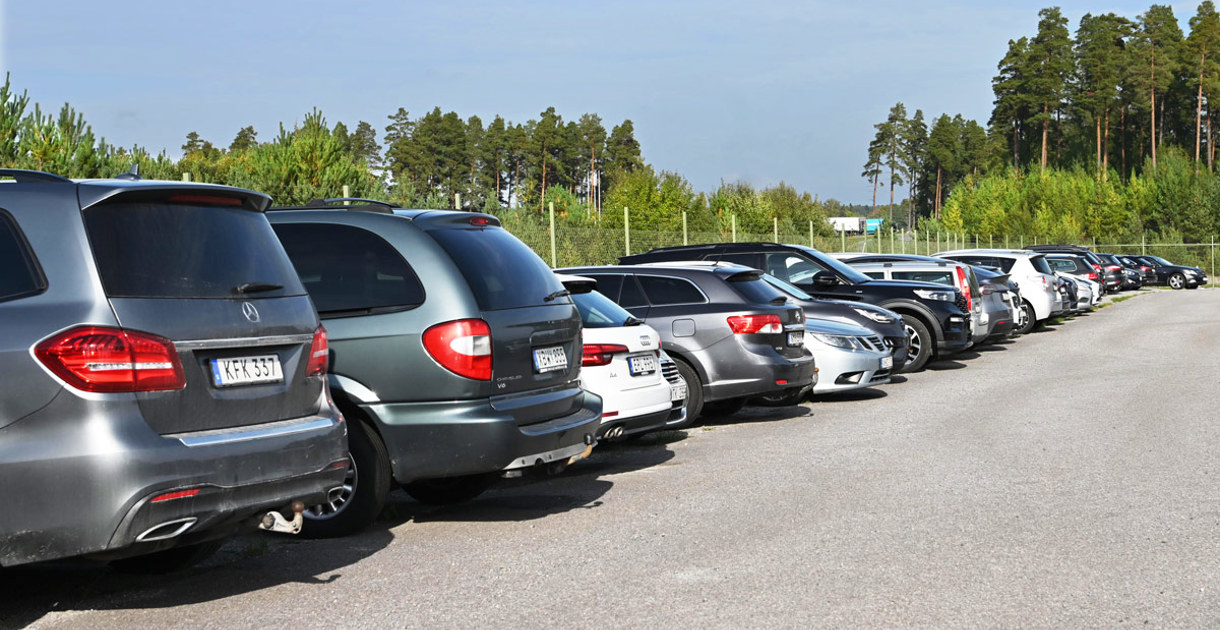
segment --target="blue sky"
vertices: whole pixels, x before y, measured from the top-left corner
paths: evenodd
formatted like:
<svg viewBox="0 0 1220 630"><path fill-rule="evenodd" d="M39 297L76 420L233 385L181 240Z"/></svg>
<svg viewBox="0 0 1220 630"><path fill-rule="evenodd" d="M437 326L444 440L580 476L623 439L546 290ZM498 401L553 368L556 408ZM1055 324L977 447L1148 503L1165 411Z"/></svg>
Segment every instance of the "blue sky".
<svg viewBox="0 0 1220 630"><path fill-rule="evenodd" d="M723 180L768 185L782 180L824 198L865 203L872 187L859 176L873 128L898 100L930 119L947 112L986 122L991 104L990 80L1009 40L1035 33L1040 1L739 2L675 0L664 2L410 2L228 1L0 1L0 68L11 73L14 86L51 111L69 101L109 143L178 153L189 130L225 147L241 127L254 125L262 141L275 137L280 121L290 126L316 105L332 123L367 120L381 131L389 114L404 106L415 118L436 106L489 120L496 114L521 123L553 105L566 120L597 112L608 126L631 118L649 164L685 175L698 190L712 190ZM1151 2L1059 2L1074 30L1082 14L1113 11L1134 18ZM1174 3L1175 13L1185 25L1198 3Z"/></svg>

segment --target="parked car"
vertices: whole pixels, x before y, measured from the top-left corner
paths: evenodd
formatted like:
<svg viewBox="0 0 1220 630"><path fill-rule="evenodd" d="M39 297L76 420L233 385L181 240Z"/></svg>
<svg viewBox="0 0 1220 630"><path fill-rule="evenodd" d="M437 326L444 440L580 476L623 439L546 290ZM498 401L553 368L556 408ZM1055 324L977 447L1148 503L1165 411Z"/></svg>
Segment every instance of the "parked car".
<svg viewBox="0 0 1220 630"><path fill-rule="evenodd" d="M1176 289L1193 289L1206 284L1208 280L1207 274L1200 268L1174 264L1163 258L1150 255L1136 257L1151 266L1156 276L1155 284L1166 286Z"/></svg>
<svg viewBox="0 0 1220 630"><path fill-rule="evenodd" d="M522 469L544 465L556 471L589 452L600 424L603 401L580 387L581 323L578 309L551 270L531 249L501 227L497 218L479 213L403 209L367 200L321 200L307 207L278 208L268 216L330 334L333 396L351 425L349 438L353 465L344 494L309 509L310 531L319 536L345 535L363 528L377 516L393 483L421 502L443 504L473 499L504 475L518 475Z"/></svg>
<svg viewBox="0 0 1220 630"><path fill-rule="evenodd" d="M902 316L909 340L906 371L918 371L934 356L944 356L961 350L971 344L967 300L961 292L930 283L873 280L818 250L798 245L756 242L749 243L709 244L660 248L645 253L619 258L621 264L685 260L702 260L731 262L762 270L800 288L816 298L839 299L864 302L888 309Z"/></svg>
<svg viewBox="0 0 1220 630"><path fill-rule="evenodd" d="M997 341L1015 335L1015 331L1022 328L1025 323L1025 311L1021 307L1022 301L1018 285L1011 280L1010 276L998 269L981 266L972 266L979 281L981 294L985 296L997 295L1007 308L1009 313L1009 322L998 324L988 341Z"/></svg>
<svg viewBox="0 0 1220 630"><path fill-rule="evenodd" d="M935 257L951 259L975 265L995 267L1008 274L1018 284L1022 298L1022 307L1026 312L1026 325L1017 331L1020 335L1029 332L1038 322L1042 322L1059 313L1066 312L1068 307L1058 289L1052 272L1043 254L1025 250L983 249L964 249L934 254Z"/></svg>
<svg viewBox="0 0 1220 630"><path fill-rule="evenodd" d="M681 428L688 424L686 405L687 387L684 382L673 384L663 375L661 342L658 332L595 290L596 280L579 276L559 275L560 280L580 312L583 339L581 381L584 388L597 394L603 401L602 421L595 437L611 439L639 435L657 430Z"/></svg>
<svg viewBox="0 0 1220 630"><path fill-rule="evenodd" d="M1025 249L1046 254L1070 254L1084 258L1087 262L1099 276L1096 280L1103 285L1105 292L1118 291L1122 282L1122 275L1120 270L1109 265L1102 260L1097 253L1086 247L1070 245L1049 245L1041 245L1027 246Z"/></svg>
<svg viewBox="0 0 1220 630"><path fill-rule="evenodd" d="M1121 274L1120 290L1134 290L1142 287L1142 272L1136 268L1128 267L1126 263L1117 255L1108 253L1098 253L1097 255L1105 262L1107 269L1114 268Z"/></svg>
<svg viewBox="0 0 1220 630"><path fill-rule="evenodd" d="M702 415L721 416L733 414L750 399L766 395L773 404L795 404L814 383L815 361L805 345L805 319L801 308L789 302L785 295L761 279L760 270L729 263L712 264L689 263L569 268L558 272L594 278L598 283L599 291L660 332L663 347L674 360L688 385L687 413L693 420Z"/></svg>
<svg viewBox="0 0 1220 630"><path fill-rule="evenodd" d="M271 199L261 193L226 186L143 180L131 173L112 180L71 180L47 173L4 169L0 191L0 489L7 498L0 516L0 567L84 555L132 569L164 572L203 559L233 532L259 527L295 533L303 522L291 505L319 503L342 484L348 465L344 422L326 393L327 336L263 213Z"/></svg>
<svg viewBox="0 0 1220 630"><path fill-rule="evenodd" d="M818 377L811 394L819 395L846 391L890 383L894 362L891 350L885 346L880 336L863 327L833 321L807 318L805 324L807 345L814 357L818 367Z"/></svg>
<svg viewBox="0 0 1220 630"><path fill-rule="evenodd" d="M1131 255L1117 255L1118 259L1124 267L1140 271L1141 284L1146 285L1154 285L1157 281L1157 276L1153 266L1144 261L1140 260L1136 257Z"/></svg>
<svg viewBox="0 0 1220 630"><path fill-rule="evenodd" d="M778 289L794 302L802 307L807 321L813 319L834 322L862 327L880 337L893 360L892 373L901 372L909 357L908 352L909 340L902 317L892 311L870 304L840 300L831 300L815 298L794 285L768 274L763 274L762 279Z"/></svg>

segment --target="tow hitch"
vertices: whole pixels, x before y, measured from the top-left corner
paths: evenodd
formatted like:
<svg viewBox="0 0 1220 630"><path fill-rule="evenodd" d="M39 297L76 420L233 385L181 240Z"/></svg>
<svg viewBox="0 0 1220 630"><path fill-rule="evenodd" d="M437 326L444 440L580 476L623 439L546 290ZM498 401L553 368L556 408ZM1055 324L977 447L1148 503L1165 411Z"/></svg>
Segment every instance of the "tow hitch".
<svg viewBox="0 0 1220 630"><path fill-rule="evenodd" d="M294 516L292 520L288 520L278 511L269 511L262 518L258 526L259 529L269 531L291 534L299 534L301 530L303 522L303 512L305 507L303 503L299 501L294 501L291 506Z"/></svg>

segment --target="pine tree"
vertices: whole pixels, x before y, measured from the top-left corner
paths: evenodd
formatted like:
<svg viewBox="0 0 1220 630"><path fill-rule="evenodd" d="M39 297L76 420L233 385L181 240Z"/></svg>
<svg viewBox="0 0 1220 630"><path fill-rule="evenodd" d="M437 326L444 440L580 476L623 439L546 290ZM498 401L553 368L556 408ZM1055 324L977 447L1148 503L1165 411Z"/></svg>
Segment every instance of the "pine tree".
<svg viewBox="0 0 1220 630"><path fill-rule="evenodd" d="M1157 164L1157 152L1160 141L1159 131L1163 128L1164 101L1158 103L1157 96L1165 94L1172 82L1180 59L1179 47L1182 41L1182 32L1171 7L1166 5L1152 5L1147 12L1140 16L1139 27L1135 40L1136 53L1143 66L1143 76L1139 78L1143 93L1148 94L1149 128L1151 163L1154 169ZM1162 126L1158 128L1158 112L1161 116Z"/></svg>
<svg viewBox="0 0 1220 630"><path fill-rule="evenodd" d="M1071 51L1072 44L1067 26L1068 22L1056 6L1039 11L1038 32L1030 42L1025 58L1028 68L1024 73L1027 78L1026 87L1031 98L1037 105L1037 110L1029 121L1041 126L1041 152L1040 163L1043 171L1047 168L1049 153L1049 138L1051 123L1064 104L1069 78L1074 66Z"/></svg>
<svg viewBox="0 0 1220 630"><path fill-rule="evenodd" d="M1191 57L1190 61L1195 70L1196 94L1195 147L1194 157L1197 164L1201 161L1202 131L1202 117L1204 105L1205 88L1208 84L1215 83L1220 76L1220 63L1216 58L1220 51L1220 16L1211 0L1205 0L1199 5L1196 16L1190 19L1190 34L1186 41L1186 49ZM1207 94L1209 105L1211 94Z"/></svg>

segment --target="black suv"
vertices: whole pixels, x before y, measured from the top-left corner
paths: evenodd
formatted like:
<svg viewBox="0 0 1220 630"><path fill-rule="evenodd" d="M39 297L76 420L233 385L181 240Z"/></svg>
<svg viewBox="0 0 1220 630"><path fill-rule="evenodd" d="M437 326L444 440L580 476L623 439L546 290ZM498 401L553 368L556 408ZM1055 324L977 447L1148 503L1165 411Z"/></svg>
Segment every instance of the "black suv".
<svg viewBox="0 0 1220 630"><path fill-rule="evenodd" d="M479 213L401 209L368 200L320 200L313 206L275 209L268 217L329 332L332 367L330 382L335 401L350 423L349 440L353 463L345 492L307 510L307 535L342 535L362 528L376 517L394 481L418 501L449 504L477 496L501 475L517 475L521 469L543 464L553 471L588 453L601 420L602 400L579 386L582 349L579 311L548 266L492 216Z"/></svg>
<svg viewBox="0 0 1220 630"><path fill-rule="evenodd" d="M907 371L919 370L934 356L963 350L970 344L971 336L965 298L961 292L941 285L923 282L875 280L813 248L765 242L712 244L658 248L645 253L619 258L620 263L626 265L663 261L706 260L733 262L761 270L797 286L815 297L859 301L877 305L902 315L909 337ZM922 342L934 338L935 345Z"/></svg>
<svg viewBox="0 0 1220 630"><path fill-rule="evenodd" d="M760 271L734 264L695 263L687 266L655 265L568 268L560 272L597 279L599 291L657 330L661 337L663 349L673 358L688 385L687 412L691 419L704 415L728 415L738 410L750 398L766 396L772 405L795 404L813 384L815 366L813 357L804 344L805 321L801 307L789 301L787 296L763 280Z"/></svg>

